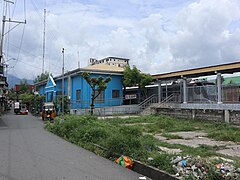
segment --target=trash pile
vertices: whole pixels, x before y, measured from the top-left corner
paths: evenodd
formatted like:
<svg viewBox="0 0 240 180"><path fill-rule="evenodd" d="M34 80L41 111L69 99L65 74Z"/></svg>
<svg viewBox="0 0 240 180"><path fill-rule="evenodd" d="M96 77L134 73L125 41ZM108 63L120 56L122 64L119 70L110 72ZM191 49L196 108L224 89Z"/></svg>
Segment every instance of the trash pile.
<svg viewBox="0 0 240 180"><path fill-rule="evenodd" d="M217 174L219 174L219 176L225 179L239 179L240 177L240 168L238 168L233 165L229 163L222 163L220 164L216 164L215 167Z"/></svg>
<svg viewBox="0 0 240 180"><path fill-rule="evenodd" d="M226 179L240 179L240 168L238 168L233 165L234 163L225 162L223 163L214 165L213 163L206 159L202 159L201 157L197 157L197 158L189 156L184 157L182 156L177 156L173 158L172 159L170 163L171 163L173 167L176 171L176 177L186 177L184 178L190 177L196 179L207 179L211 178Z"/></svg>

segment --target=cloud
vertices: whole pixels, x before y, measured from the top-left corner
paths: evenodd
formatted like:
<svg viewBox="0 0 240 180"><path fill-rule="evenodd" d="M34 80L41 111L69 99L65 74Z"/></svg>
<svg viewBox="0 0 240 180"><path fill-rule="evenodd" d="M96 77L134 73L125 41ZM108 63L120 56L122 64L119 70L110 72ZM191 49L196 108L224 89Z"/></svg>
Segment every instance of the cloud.
<svg viewBox="0 0 240 180"><path fill-rule="evenodd" d="M156 0L144 1L129 0L121 1L94 0L84 1L84 4L77 1L61 1L47 1L46 45L45 64L45 70L50 70L55 75L61 74L62 56L61 51L64 46L65 50L65 60L66 70L71 70L77 68L78 60L78 53L81 67L87 66L89 58L93 57L99 59L108 56L117 56L129 58L132 65L135 65L143 71L151 74L167 72L177 70L211 65L236 61L240 59L240 4L238 0L200 0L196 1L192 0L176 0L172 2L165 0L160 2ZM32 5L30 2L29 7L27 23L25 29L25 34L19 61L10 73L15 73L23 77L33 77L41 73L42 59L43 23L42 10L35 8L44 6L41 4ZM18 50L15 46L19 47L21 27L11 34L10 44L9 57L16 57ZM8 62L12 65L16 62Z"/></svg>
<svg viewBox="0 0 240 180"><path fill-rule="evenodd" d="M205 66L220 63L235 61L239 58L239 55L232 51L233 54L229 56L224 52L237 48L238 50L239 43L230 37L235 35L238 31L234 31L232 35L228 31L230 23L240 17L240 10L238 5L232 1L222 0L217 0L209 1L203 0L199 2L190 4L187 8L186 6L179 15L178 21L179 29L174 37L170 43L170 49L171 53L176 60L176 64L182 64L182 68ZM231 46L226 46L227 44L231 44ZM188 65L184 63L185 61Z"/></svg>

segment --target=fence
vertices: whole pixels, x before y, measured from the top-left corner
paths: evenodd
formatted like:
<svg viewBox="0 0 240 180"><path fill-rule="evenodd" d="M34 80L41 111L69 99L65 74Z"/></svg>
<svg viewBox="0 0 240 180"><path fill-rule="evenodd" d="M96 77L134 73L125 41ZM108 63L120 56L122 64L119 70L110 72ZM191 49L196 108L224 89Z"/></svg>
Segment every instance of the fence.
<svg viewBox="0 0 240 180"><path fill-rule="evenodd" d="M207 85L205 86L195 86L187 87L187 102L192 103L213 103L217 102L217 89L215 85Z"/></svg>
<svg viewBox="0 0 240 180"><path fill-rule="evenodd" d="M205 86L197 86L187 87L187 102L192 103L216 103L217 101L217 89L216 85L207 85ZM239 103L240 101L240 85L234 84L236 85L222 85L222 102L225 103Z"/></svg>
<svg viewBox="0 0 240 180"><path fill-rule="evenodd" d="M123 115L130 114L138 114L139 112L139 107L136 105L123 105L121 106L103 107L99 108L95 108L94 111L94 115L101 116L116 115L125 114ZM86 109L72 109L70 110L71 114L80 115L89 114L90 109L88 108L84 108Z"/></svg>
<svg viewBox="0 0 240 180"><path fill-rule="evenodd" d="M222 88L222 96L223 102L228 103L239 103L240 101L240 84L235 84L233 85L223 85Z"/></svg>
<svg viewBox="0 0 240 180"><path fill-rule="evenodd" d="M113 98L109 99L99 100L96 99L94 102L96 109L97 107L114 106L119 106L123 104L123 97L119 98ZM71 101L70 106L71 104L71 109L79 109L90 108L91 102L91 100L82 100L78 101L74 100L75 101Z"/></svg>

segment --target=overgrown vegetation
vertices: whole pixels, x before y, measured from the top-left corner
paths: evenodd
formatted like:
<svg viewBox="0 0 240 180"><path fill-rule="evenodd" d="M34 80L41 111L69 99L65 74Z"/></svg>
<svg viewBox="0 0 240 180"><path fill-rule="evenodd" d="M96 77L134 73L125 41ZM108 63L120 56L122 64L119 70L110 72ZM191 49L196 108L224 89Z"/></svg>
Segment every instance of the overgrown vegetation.
<svg viewBox="0 0 240 180"><path fill-rule="evenodd" d="M240 142L239 138L234 136L239 136L239 128L225 124L213 123L201 121L178 119L166 116L152 116L138 117L123 119L113 118L115 119L99 120L93 116L74 116L70 115L65 117L64 122L57 118L56 119L54 124L48 123L45 128L71 142L96 153L97 154L113 160L121 155L126 155L137 160L144 162L171 173L175 173L175 171L169 163L174 154L168 154L164 152L160 152L158 146L170 148L177 148L183 150L179 154L183 156L189 155L194 157L198 156L202 157L219 156L216 152L219 148L218 146L213 146L201 145L196 148L178 144L171 144L157 140L153 135L155 133L163 133L169 138L180 138L176 136L172 136L167 132L182 131L191 131L200 130L208 132L213 139L220 140L232 140L236 142ZM154 159L151 161L147 160L150 156ZM240 159L235 159L238 164Z"/></svg>
<svg viewBox="0 0 240 180"><path fill-rule="evenodd" d="M131 70L130 66L126 66L124 70L123 77L123 82L124 90L126 87L137 86L138 86L138 98L140 103L141 99L139 98L143 97L142 98L147 96L146 91L146 85L149 85L153 80L152 76L150 74L146 74L142 72L135 66L134 65L132 69Z"/></svg>

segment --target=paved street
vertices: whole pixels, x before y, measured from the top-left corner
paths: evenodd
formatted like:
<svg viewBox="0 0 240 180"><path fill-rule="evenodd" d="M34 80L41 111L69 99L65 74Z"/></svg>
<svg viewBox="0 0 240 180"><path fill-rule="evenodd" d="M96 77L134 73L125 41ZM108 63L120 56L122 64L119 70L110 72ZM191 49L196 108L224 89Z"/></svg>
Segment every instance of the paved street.
<svg viewBox="0 0 240 180"><path fill-rule="evenodd" d="M41 120L31 115L15 115L11 112L6 113L8 114L2 116L2 120L0 120L0 180L59 180L63 179L70 180L80 180L84 179L91 180L138 180L140 175L122 167L112 162L74 145L50 133L43 129L43 124Z"/></svg>

